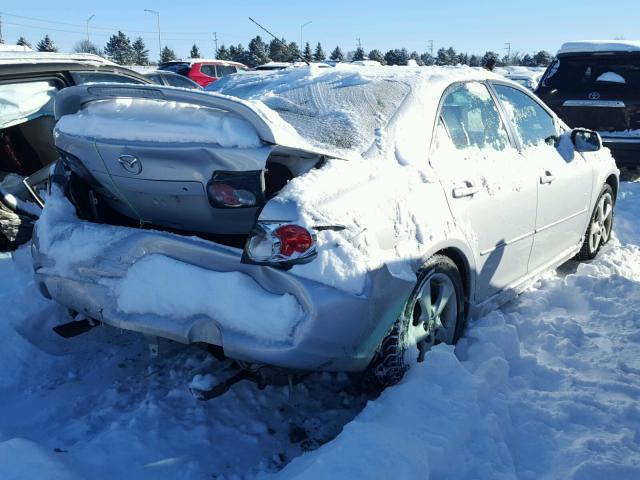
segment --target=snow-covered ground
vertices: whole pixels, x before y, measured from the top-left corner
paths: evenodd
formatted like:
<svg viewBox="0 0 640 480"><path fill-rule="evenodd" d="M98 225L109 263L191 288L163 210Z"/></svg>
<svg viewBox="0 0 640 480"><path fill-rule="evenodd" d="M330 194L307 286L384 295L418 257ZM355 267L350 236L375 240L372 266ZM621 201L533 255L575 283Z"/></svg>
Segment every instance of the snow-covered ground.
<svg viewBox="0 0 640 480"><path fill-rule="evenodd" d="M640 470L640 183L624 182L621 189L616 214L615 237L591 264L570 262L557 271L547 273L517 299L485 317L473 320L456 348L438 346L428 354L424 363L413 366L401 383L370 402L352 391L343 375L315 375L296 387L291 402L285 387L268 387L262 391L246 381L238 384L222 397L202 403L186 391L194 376L218 371L224 366L197 348L162 342L160 356L152 359L142 337L103 326L70 341L58 338L49 328L65 319L64 310L41 298L32 282L28 249L0 257L0 479L226 478L269 477L293 478L548 479L639 479Z"/></svg>

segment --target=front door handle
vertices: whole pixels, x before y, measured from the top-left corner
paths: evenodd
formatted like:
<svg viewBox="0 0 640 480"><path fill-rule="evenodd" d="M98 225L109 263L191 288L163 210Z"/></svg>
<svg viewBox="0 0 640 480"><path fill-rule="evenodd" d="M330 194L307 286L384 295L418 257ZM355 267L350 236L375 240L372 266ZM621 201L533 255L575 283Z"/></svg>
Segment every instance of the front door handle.
<svg viewBox="0 0 640 480"><path fill-rule="evenodd" d="M454 187L452 192L454 198L460 198L474 195L479 192L479 188L475 186L470 182L466 181L464 186Z"/></svg>
<svg viewBox="0 0 640 480"><path fill-rule="evenodd" d="M540 183L543 184L548 184L552 183L555 179L555 176L548 170L544 172L544 173L540 178Z"/></svg>

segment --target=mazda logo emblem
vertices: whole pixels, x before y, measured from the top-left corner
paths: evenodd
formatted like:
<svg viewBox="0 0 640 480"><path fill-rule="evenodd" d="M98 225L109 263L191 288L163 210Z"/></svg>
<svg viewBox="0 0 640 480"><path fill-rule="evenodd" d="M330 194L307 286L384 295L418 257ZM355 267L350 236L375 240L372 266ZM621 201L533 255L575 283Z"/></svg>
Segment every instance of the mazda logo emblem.
<svg viewBox="0 0 640 480"><path fill-rule="evenodd" d="M121 155L118 159L118 161L123 168L125 170L130 173L137 175L141 173L142 169L142 164L140 160L136 157L132 155Z"/></svg>
<svg viewBox="0 0 640 480"><path fill-rule="evenodd" d="M600 97L600 93L596 92L592 92L588 94L588 98L592 100L598 100Z"/></svg>

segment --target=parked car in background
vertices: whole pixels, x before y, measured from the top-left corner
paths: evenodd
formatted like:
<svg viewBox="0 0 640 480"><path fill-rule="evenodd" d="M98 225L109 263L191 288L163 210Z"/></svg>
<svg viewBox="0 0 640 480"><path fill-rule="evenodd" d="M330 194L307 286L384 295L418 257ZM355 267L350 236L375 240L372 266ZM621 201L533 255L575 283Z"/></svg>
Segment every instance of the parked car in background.
<svg viewBox="0 0 640 480"><path fill-rule="evenodd" d="M48 178L48 168L58 157L53 140L53 98L58 91L69 86L92 82L111 82L139 84L152 83L141 75L123 68L98 56L86 54L67 54L9 51L0 51L0 251L14 248L30 238L33 223L39 216L42 203L38 190Z"/></svg>
<svg viewBox="0 0 640 480"><path fill-rule="evenodd" d="M174 72L166 70L156 70L154 71L144 72L143 75L159 85L163 85L177 87L195 89L202 89L201 86L189 78Z"/></svg>
<svg viewBox="0 0 640 480"><path fill-rule="evenodd" d="M479 315L508 300L539 273L573 258L592 259L610 238L619 172L596 132L569 128L531 92L491 72L466 68L340 67L333 69L289 69L260 76L235 76L225 82L218 94L145 86L72 87L56 97L56 145L62 156L51 197L35 233L32 252L36 279L44 295L97 322L181 342L212 344L257 376L275 371L367 371L381 386L397 383L411 361L421 360L432 345L457 342L470 315Z"/></svg>
<svg viewBox="0 0 640 480"><path fill-rule="evenodd" d="M531 91L535 91L544 72L536 72L526 73L514 72L506 75L506 79L507 78L521 85Z"/></svg>
<svg viewBox="0 0 640 480"><path fill-rule="evenodd" d="M201 86L204 87L214 82L219 79L248 68L241 63L223 60L194 58L196 59L191 59L167 62L163 63L158 66L158 70L174 72L189 78Z"/></svg>
<svg viewBox="0 0 640 480"><path fill-rule="evenodd" d="M536 91L537 95L548 105L568 124L573 127L585 127L599 132L605 145L610 148L618 165L640 165L640 41L615 41L590 41L565 43L558 52L554 60L546 71Z"/></svg>

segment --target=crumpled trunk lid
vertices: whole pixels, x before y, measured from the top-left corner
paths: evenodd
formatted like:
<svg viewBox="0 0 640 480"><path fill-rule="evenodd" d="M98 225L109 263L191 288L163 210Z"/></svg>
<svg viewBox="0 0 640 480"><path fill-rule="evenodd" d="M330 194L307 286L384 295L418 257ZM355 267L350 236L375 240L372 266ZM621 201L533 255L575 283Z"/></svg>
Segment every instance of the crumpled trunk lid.
<svg viewBox="0 0 640 480"><path fill-rule="evenodd" d="M267 162L273 153L282 154L283 147L275 145L276 137L267 121L246 103L235 99L198 92L143 86L103 85L85 86L64 89L56 99L56 145L68 169L87 182L99 197L117 212L135 221L183 231L217 234L247 234L251 229L264 203L234 208L222 208L213 202L207 188L215 175L249 174L261 178L263 192L255 192L257 197L264 197L264 178ZM314 158L318 153L288 148L300 157Z"/></svg>

